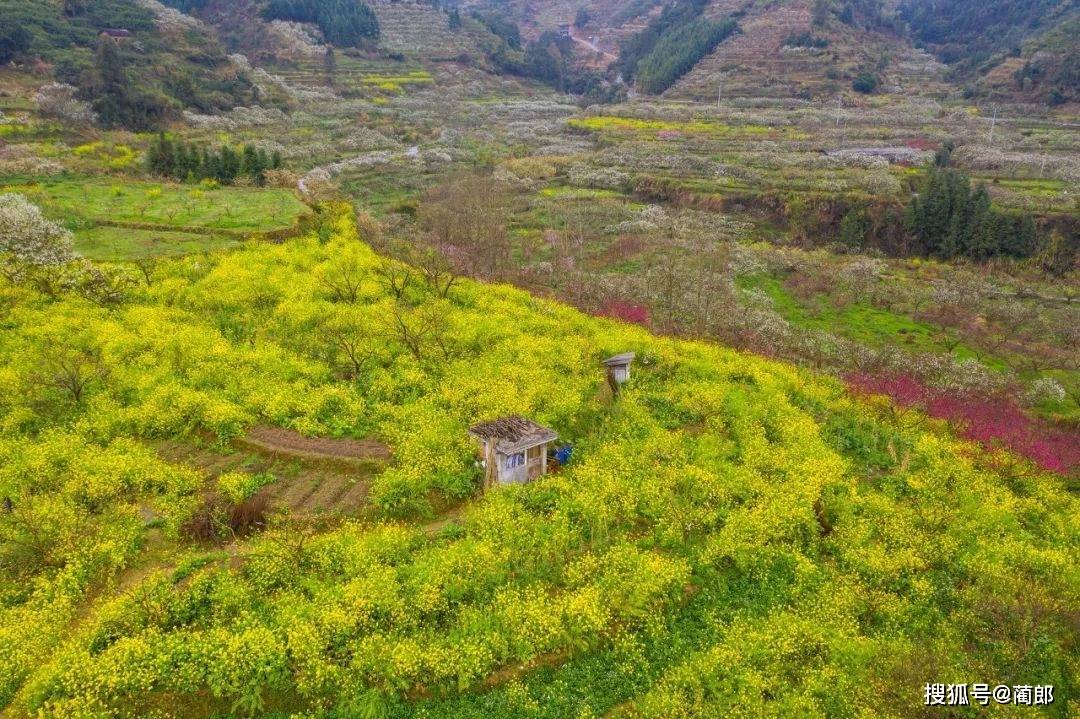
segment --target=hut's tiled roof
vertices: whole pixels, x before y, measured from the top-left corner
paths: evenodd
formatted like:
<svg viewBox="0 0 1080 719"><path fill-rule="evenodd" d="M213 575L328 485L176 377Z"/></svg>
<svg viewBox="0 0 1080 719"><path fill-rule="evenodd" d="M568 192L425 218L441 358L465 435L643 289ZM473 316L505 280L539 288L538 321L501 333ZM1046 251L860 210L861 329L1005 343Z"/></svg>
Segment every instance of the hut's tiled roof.
<svg viewBox="0 0 1080 719"><path fill-rule="evenodd" d="M628 365L635 359L636 355L634 352L628 352L626 353L618 354L604 360L601 363L607 366L622 365Z"/></svg>
<svg viewBox="0 0 1080 719"><path fill-rule="evenodd" d="M532 421L516 415L512 415L476 424L468 430L472 435L487 440L494 440L496 450L504 454L519 452L534 446L555 440L559 437L556 432Z"/></svg>

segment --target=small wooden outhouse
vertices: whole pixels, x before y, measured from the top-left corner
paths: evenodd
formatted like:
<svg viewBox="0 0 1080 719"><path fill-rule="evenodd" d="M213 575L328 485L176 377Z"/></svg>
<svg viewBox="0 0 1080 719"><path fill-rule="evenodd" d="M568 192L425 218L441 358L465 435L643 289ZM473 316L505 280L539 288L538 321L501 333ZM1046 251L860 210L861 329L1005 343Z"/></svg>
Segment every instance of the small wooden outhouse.
<svg viewBox="0 0 1080 719"><path fill-rule="evenodd" d="M529 482L545 474L547 470L547 446L559 438L555 431L519 416L508 416L475 425L469 429L469 434L480 441L483 459L485 487L500 484L517 484Z"/></svg>
<svg viewBox="0 0 1080 719"><path fill-rule="evenodd" d="M107 28L101 31L100 35L101 39L110 40L118 44L126 41L131 38L132 34L129 30L121 28Z"/></svg>
<svg viewBox="0 0 1080 719"><path fill-rule="evenodd" d="M617 392L620 386L628 381L630 377L630 368L632 363L636 356L634 352L629 352L616 355L602 361L602 363L607 369L607 379L613 391Z"/></svg>

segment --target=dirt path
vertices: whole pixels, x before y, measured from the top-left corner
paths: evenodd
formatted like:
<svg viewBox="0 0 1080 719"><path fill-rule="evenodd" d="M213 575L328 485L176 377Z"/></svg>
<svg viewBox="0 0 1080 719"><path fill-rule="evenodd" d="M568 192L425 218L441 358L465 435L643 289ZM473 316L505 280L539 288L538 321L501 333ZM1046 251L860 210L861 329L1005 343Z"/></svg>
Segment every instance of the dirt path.
<svg viewBox="0 0 1080 719"><path fill-rule="evenodd" d="M424 533L427 537L432 537L451 524L456 523L460 516L464 513L465 509L469 506L470 502L465 503L454 506L439 514L437 518L419 527L420 531Z"/></svg>
<svg viewBox="0 0 1080 719"><path fill-rule="evenodd" d="M616 60L617 56L600 48L593 42L576 34L572 25L570 31L570 38L579 44L584 46L593 52L603 56L607 61L611 62Z"/></svg>

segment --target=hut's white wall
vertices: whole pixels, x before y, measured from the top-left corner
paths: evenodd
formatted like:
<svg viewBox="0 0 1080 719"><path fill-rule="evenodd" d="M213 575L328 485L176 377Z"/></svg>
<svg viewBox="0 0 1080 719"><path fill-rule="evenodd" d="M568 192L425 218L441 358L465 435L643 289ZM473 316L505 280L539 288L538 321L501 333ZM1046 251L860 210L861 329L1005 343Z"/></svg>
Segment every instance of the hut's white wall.
<svg viewBox="0 0 1080 719"><path fill-rule="evenodd" d="M547 473L547 449L548 443L544 443L511 455L496 453L494 463L498 484L519 484L529 482Z"/></svg>
<svg viewBox="0 0 1080 719"><path fill-rule="evenodd" d="M498 479L499 484L520 484L529 481L527 455L525 451L509 455L497 453Z"/></svg>

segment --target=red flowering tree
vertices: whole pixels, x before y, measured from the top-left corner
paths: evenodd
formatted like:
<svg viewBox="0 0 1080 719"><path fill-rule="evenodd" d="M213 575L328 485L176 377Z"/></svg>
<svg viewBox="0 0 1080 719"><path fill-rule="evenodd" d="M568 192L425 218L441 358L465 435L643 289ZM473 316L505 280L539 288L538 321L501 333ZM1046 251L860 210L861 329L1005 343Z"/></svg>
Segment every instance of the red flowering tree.
<svg viewBox="0 0 1080 719"><path fill-rule="evenodd" d="M911 375L878 376L865 374L854 374L847 377L848 384L858 393L887 395L900 406L918 406L932 417L949 420L957 426L962 437L989 446L1000 445L1028 458L1044 469L1065 474L1080 466L1080 433L1056 427L1027 415L1012 398L1001 394L986 396L950 393L932 389Z"/></svg>

